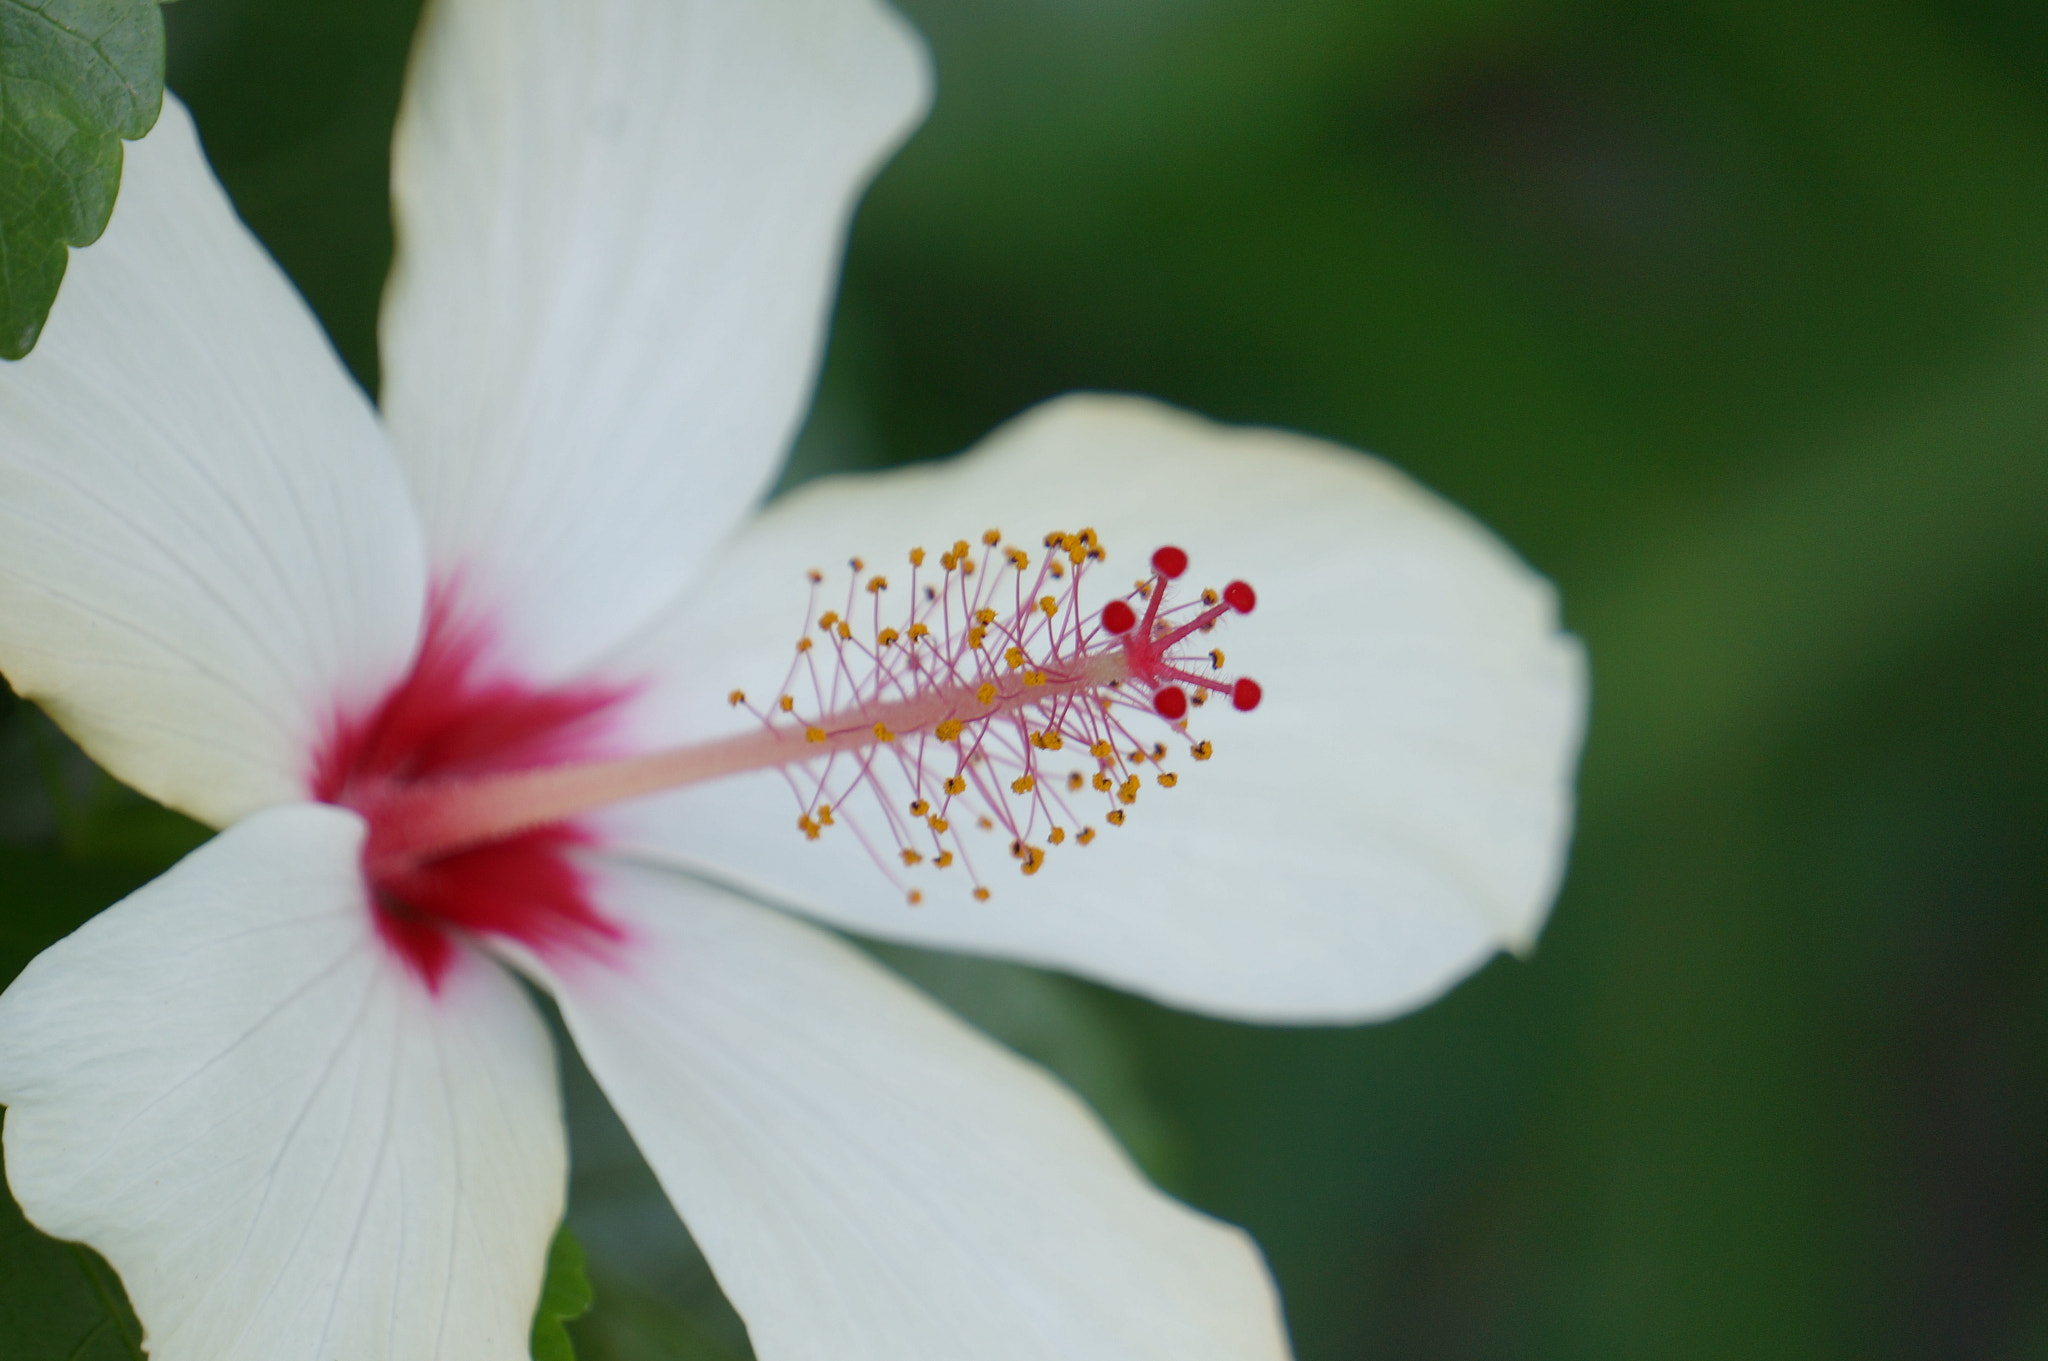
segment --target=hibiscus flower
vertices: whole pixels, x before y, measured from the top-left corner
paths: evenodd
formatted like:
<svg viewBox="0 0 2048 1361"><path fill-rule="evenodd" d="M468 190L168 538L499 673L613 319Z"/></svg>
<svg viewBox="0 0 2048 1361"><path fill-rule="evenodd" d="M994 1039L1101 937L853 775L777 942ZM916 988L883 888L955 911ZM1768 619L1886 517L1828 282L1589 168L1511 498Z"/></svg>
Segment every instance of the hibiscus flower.
<svg viewBox="0 0 2048 1361"><path fill-rule="evenodd" d="M902 984L824 926L1053 966L1221 1016L1288 1022L1365 1020L1419 1005L1498 950L1532 941L1560 875L1584 688L1548 588L1473 523L1368 458L1285 433L1225 429L1136 399L1070 398L1029 413L956 462L820 482L758 510L804 408L850 205L926 104L928 72L916 35L870 0L439 0L420 37L393 154L399 257L385 301L382 411L355 389L297 296L232 214L176 101L136 146L105 238L78 254L38 351L0 376L0 668L118 778L221 830L204 848L37 959L0 999L6 1175L36 1225L98 1248L121 1273L159 1361L521 1356L567 1174L553 1040L525 986L544 988L769 1360L1283 1357L1286 1336L1270 1279L1248 1239L1151 1189L1075 1098ZM1195 568L1254 577L1200 593Z"/></svg>

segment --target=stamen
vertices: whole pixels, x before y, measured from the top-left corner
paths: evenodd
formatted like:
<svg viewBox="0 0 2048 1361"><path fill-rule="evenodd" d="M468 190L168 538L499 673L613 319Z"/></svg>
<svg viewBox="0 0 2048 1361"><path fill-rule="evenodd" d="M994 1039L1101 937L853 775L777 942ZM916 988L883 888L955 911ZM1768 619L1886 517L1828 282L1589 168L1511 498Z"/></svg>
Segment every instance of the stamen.
<svg viewBox="0 0 2048 1361"><path fill-rule="evenodd" d="M758 720L757 731L627 758L413 784L392 790L382 825L395 829L378 854L412 863L566 820L604 805L748 771L779 769L798 800L797 830L810 841L844 827L911 903L923 896L904 876L961 865L977 900L990 896L973 854L979 832L999 833L1026 875L1039 873L1051 847L1091 844L1096 834L1076 802L1101 798L1100 820L1119 827L1139 798L1139 766L1158 770L1170 746L1136 729L1161 721L1183 739L1190 709L1211 694L1228 696L1239 711L1256 707L1262 692L1253 680L1221 680L1222 652L1187 643L1229 614L1250 612L1256 597L1243 581L1176 605L1170 584L1188 570L1187 553L1169 545L1151 555L1155 574L1096 610L1083 607L1084 583L1107 555L1093 530L1048 533L1039 560L990 529L977 549L961 538L938 556L935 582L922 549L911 549L909 589L899 592L855 557L842 600L825 609L825 574L813 571L804 634L771 703L759 708L736 688L726 698ZM902 618L884 621L884 596L901 603ZM1211 745L1188 744L1196 760L1208 760ZM1161 771L1156 784L1171 790L1178 776ZM1088 759L1073 769L1069 750Z"/></svg>
<svg viewBox="0 0 2048 1361"><path fill-rule="evenodd" d="M1192 706L1211 694L1256 699L1256 684L1221 680L1222 649L1181 650L1189 638L1256 604L1250 585L1240 582L1200 593L1201 603L1173 604L1169 587L1190 565L1186 551L1167 545L1151 555L1155 574L1089 616L1080 602L1089 568L1107 557L1094 531L1047 533L1041 562L990 530L976 551L962 538L939 558L939 582L915 575L922 556L912 554L913 584L907 616L876 633L889 650L823 634L833 653L820 669L792 668L786 688L809 679L814 726L832 735L820 760L804 760L786 772L802 807L832 798L844 809L860 789L863 827L848 823L884 872L908 893L901 871L925 862L944 868L958 855L973 886L985 889L970 853L976 828L1004 835L1023 874L1037 874L1050 848L1069 844L1068 827L1086 822L1073 802L1092 786L1110 826L1122 825L1141 788L1134 766L1158 768L1170 747L1140 740L1132 725L1163 720L1180 732ZM859 726L891 733L892 742L839 745L837 734ZM1071 746L1091 765L1060 771L1053 755ZM904 705L928 704L922 725L903 716ZM1213 748L1207 741L1188 747L1197 760L1208 760ZM1087 846L1096 833L1085 825L1071 842ZM1178 775L1160 772L1158 787L1176 788ZM896 856L873 854L894 841ZM764 730L780 730L765 714Z"/></svg>

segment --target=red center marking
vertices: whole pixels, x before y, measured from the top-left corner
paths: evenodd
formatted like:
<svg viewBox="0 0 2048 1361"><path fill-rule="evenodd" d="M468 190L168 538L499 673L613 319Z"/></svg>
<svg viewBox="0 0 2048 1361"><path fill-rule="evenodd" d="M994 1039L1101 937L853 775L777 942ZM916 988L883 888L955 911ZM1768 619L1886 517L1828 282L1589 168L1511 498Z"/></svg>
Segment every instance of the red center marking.
<svg viewBox="0 0 2048 1361"><path fill-rule="evenodd" d="M370 825L362 862L380 936L432 990L452 963L455 934L473 934L513 939L544 955L619 940L622 932L599 913L567 852L589 839L574 823L558 823L430 859L389 853L389 844L400 839L399 794L426 782L527 770L603 755L609 716L626 692L593 686L548 689L482 670L488 631L455 622L445 594L437 591L414 669L369 714L337 721L316 756L310 784L315 798L360 812Z"/></svg>

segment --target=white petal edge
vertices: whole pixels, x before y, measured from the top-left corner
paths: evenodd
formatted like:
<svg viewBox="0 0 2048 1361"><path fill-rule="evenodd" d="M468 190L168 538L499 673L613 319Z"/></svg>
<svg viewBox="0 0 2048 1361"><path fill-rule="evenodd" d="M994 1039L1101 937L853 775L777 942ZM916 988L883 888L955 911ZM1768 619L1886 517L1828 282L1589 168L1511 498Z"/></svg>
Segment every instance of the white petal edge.
<svg viewBox="0 0 2048 1361"><path fill-rule="evenodd" d="M425 584L419 529L375 416L293 288L235 216L204 160L188 113L170 96L153 132L127 148L121 196L100 241L75 253L40 344L25 360L0 369L0 669L19 692L41 703L103 766L146 794L220 827L259 807L303 797L313 749L338 713L366 706L405 669L417 638Z"/></svg>
<svg viewBox="0 0 2048 1361"><path fill-rule="evenodd" d="M743 1317L760 1361L1279 1361L1288 1354L1276 1298L1257 1250L1241 1232L1193 1212L1147 1185L1089 1111L1051 1079L956 1020L849 946L806 924L679 876L594 859L595 897L632 938L621 962L530 963L554 995L581 1054L631 1132Z"/></svg>
<svg viewBox="0 0 2048 1361"><path fill-rule="evenodd" d="M434 0L418 41L393 153L398 255L383 314L384 407L421 504L435 567L498 632L505 659L535 679L558 680L647 621L772 481L808 400L851 206L871 174L923 113L930 83L922 42L895 13L875 0Z"/></svg>
<svg viewBox="0 0 2048 1361"><path fill-rule="evenodd" d="M552 1043L533 1005L507 970L465 949L433 996L377 939L357 876L361 821L324 805L295 805L256 814L37 958L0 999L0 1084L8 1180L28 1217L47 1233L92 1244L116 1267L143 1324L152 1361L278 1361L282 1358L524 1359L549 1242L564 1205L566 1158Z"/></svg>
<svg viewBox="0 0 2048 1361"><path fill-rule="evenodd" d="M1558 629L1553 590L1475 522L1377 460L1300 435L1220 426L1142 399L1082 395L1028 412L959 460L812 484L766 510L668 616L615 660L620 676L655 676L639 712L648 743L683 741L753 722L724 703L732 686L769 694L782 680L804 622L805 568L842 565L851 552L900 575L910 546L938 547L994 524L1036 555L1046 530L1097 527L1109 552L1094 606L1127 589L1162 542L1188 550L1192 584L1248 578L1260 593L1256 613L1218 628L1232 666L1262 681L1266 701L1246 716L1221 703L1194 712L1196 736L1213 739L1215 759L1196 765L1175 739L1178 788L1147 786L1124 828L1101 827L1094 845L1057 848L1034 879L1019 877L997 832L978 858L995 896L976 904L956 871L920 871L925 904L912 910L850 835L803 841L790 788L777 773L728 780L629 805L605 819L613 844L867 934L1063 967L1176 1005L1260 1021L1353 1021L1397 1014L1432 998L1501 948L1527 949L1539 931L1563 871L1586 697L1582 651Z"/></svg>

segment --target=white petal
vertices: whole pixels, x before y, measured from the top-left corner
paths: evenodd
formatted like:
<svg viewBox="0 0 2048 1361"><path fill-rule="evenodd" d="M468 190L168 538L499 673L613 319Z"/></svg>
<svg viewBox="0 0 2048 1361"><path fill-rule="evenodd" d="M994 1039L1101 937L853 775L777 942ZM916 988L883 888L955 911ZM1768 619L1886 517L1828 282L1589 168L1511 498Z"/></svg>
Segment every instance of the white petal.
<svg viewBox="0 0 2048 1361"><path fill-rule="evenodd" d="M633 937L623 968L576 960L545 971L581 1053L652 1165L745 1321L761 1361L1205 1361L1276 1361L1287 1353L1275 1297L1256 1250L1241 1233L1190 1211L1146 1185L1090 1113L1054 1081L962 1024L843 943L797 921L679 877L619 865L599 871L598 898Z"/></svg>
<svg viewBox="0 0 2048 1361"><path fill-rule="evenodd" d="M17 690L41 702L104 766L145 793L220 826L265 805L303 796L310 754L336 710L366 704L405 668L416 640L425 583L418 530L374 413L337 360L304 303L236 218L201 155L188 114L169 97L154 131L128 150L119 204L101 241L75 253L42 341L29 358L0 370L0 666Z"/></svg>
<svg viewBox="0 0 2048 1361"><path fill-rule="evenodd" d="M563 1206L566 1158L551 1042L529 999L502 967L464 950L433 996L386 951L373 929L356 873L362 823L338 809L298 804L255 815L45 953L0 998L0 1083L8 1179L27 1216L49 1234L91 1243L117 1268L146 1330L152 1361L283 1361L287 1358L524 1358L548 1243Z"/></svg>
<svg viewBox="0 0 2048 1361"><path fill-rule="evenodd" d="M922 46L899 18L875 0L442 0L428 8L393 151L399 254L383 313L384 405L419 497L437 570L460 578L468 601L495 620L513 660L534 677L559 678L648 619L770 483L807 400L847 220L863 183L923 110L928 80Z"/></svg>
<svg viewBox="0 0 2048 1361"><path fill-rule="evenodd" d="M809 844L794 829L798 806L779 774L722 781L615 811L607 824L616 842L864 932L1069 968L1180 1005L1262 1020L1351 1020L1400 1012L1431 997L1504 945L1523 949L1537 934L1562 871L1585 695L1578 645L1558 632L1552 590L1475 523L1377 461L1297 435L1223 428L1145 401L1072 397L1025 416L959 461L812 485L771 508L619 667L662 677L643 709L651 741L676 741L752 721L723 703L731 686L769 693L781 683L803 622L806 566L831 566L857 551L902 576L902 553L1000 527L1034 551L1047 530L1097 527L1111 558L1093 573L1105 600L1145 573L1152 549L1173 542L1191 554L1190 582L1248 578L1260 593L1256 613L1218 626L1230 663L1264 684L1265 704L1249 715L1217 703L1193 712L1196 735L1214 740L1215 759L1196 765L1176 739L1178 788L1146 789L1124 828L1102 827L1094 845L1057 847L1035 879L1018 877L996 832L979 862L995 879L990 903L971 902L957 871L920 871L925 905L911 910L852 837L832 832Z"/></svg>

